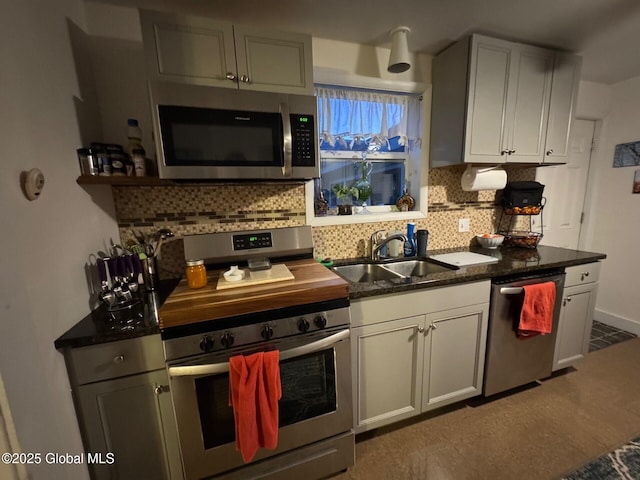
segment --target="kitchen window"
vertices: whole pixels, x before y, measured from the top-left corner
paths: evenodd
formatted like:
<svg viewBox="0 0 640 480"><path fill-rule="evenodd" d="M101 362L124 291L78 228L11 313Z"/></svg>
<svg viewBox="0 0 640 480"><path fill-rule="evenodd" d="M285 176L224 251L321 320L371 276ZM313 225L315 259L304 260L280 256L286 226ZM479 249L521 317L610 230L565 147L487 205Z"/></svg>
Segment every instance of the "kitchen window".
<svg viewBox="0 0 640 480"><path fill-rule="evenodd" d="M422 97L418 95L340 87L319 86L315 89L318 100L318 127L320 139L320 167L321 177L313 182L314 224L349 223L372 222L385 218L405 218L408 212L400 212L396 203L406 192L418 201L420 193L420 171L422 115ZM341 205L351 205L351 214Z"/></svg>

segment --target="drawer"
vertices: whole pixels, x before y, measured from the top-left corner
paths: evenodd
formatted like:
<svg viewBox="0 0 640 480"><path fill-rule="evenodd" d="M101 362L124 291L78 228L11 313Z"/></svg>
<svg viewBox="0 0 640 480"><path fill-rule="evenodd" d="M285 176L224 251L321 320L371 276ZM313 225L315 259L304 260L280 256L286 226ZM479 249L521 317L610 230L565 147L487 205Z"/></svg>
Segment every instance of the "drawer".
<svg viewBox="0 0 640 480"><path fill-rule="evenodd" d="M599 279L600 269L601 265L600 262L594 262L592 263L569 267L565 269L566 274L565 283L565 287L597 282Z"/></svg>
<svg viewBox="0 0 640 480"><path fill-rule="evenodd" d="M152 335L142 337L71 349L69 354L70 368L75 374L75 379L78 384L83 384L129 375L165 368L165 362L160 335Z"/></svg>
<svg viewBox="0 0 640 480"><path fill-rule="evenodd" d="M489 302L491 286L490 280L449 286L421 289L405 292L356 299L351 301L351 326L357 326L368 325L391 320L427 314Z"/></svg>

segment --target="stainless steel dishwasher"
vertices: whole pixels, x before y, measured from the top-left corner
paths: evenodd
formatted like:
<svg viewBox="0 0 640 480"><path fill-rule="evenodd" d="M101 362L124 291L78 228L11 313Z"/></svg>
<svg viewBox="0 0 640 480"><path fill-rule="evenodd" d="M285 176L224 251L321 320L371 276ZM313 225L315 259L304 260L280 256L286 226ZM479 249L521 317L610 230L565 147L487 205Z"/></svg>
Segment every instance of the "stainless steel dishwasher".
<svg viewBox="0 0 640 480"><path fill-rule="evenodd" d="M563 291L565 274L563 268L530 275L498 279L492 283L487 344L487 352L484 377L483 394L489 396L547 377L551 375L561 302ZM556 296L551 333L523 339L516 337L524 295L522 286L553 281L556 285Z"/></svg>

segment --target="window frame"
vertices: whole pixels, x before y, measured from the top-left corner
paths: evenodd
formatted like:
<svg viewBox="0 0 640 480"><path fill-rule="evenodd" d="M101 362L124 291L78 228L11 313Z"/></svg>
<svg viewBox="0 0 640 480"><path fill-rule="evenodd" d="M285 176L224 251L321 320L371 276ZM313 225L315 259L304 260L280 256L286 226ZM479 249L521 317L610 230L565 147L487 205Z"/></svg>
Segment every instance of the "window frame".
<svg viewBox="0 0 640 480"><path fill-rule="evenodd" d="M406 158L405 168L407 180L415 182L417 179L418 187L412 189L413 193L417 190L418 194L414 195L416 203L416 210L402 212L383 207L384 211L379 207L368 206L369 214L359 214L360 207L354 207L353 215L336 215L316 216L314 207L316 194L313 179L305 183L306 224L313 226L343 225L392 221L402 221L427 218L428 188L428 159L427 155L428 145L429 114L431 106L431 90L421 92L404 90L400 89L396 92L388 88L378 88L388 93L406 94L411 93L422 95L422 130L421 134L422 144L419 152L375 152L367 154L367 158L388 157L392 154ZM341 154L353 159L361 158L361 152L355 151L342 151ZM323 82L321 86L330 86L338 88L359 88L358 86L349 84L339 84L329 85ZM322 155L318 144L318 162ZM330 151L332 156L337 151ZM376 89L368 86L367 89Z"/></svg>

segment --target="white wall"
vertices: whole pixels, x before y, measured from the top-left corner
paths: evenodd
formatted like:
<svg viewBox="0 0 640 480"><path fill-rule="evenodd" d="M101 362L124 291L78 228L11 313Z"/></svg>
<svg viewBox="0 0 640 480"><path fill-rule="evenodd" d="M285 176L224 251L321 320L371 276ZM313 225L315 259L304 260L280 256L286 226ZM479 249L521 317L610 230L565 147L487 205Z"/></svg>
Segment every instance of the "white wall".
<svg viewBox="0 0 640 480"><path fill-rule="evenodd" d="M89 291L85 271L90 253L102 249L110 237L118 238L110 191L105 186L90 194L75 183L79 170L75 149L100 132L91 73L87 66L86 40L83 33L84 16L82 0L24 0L19 2L2 2L0 13L0 133L2 149L0 165L0 250L2 258L0 287L0 369L22 450L26 452L51 452L76 454L83 451L62 354L54 349L53 341L89 312ZM86 466L56 466L43 463L26 467L33 479L88 479ZM41 199L31 202L22 195L19 182L20 172L38 167L47 177Z"/></svg>
<svg viewBox="0 0 640 480"><path fill-rule="evenodd" d="M387 68L390 51L388 48L372 46L314 37L313 42L313 59L314 67L324 67L343 71L351 74L396 81L419 82L427 85L431 84L431 71L432 57L424 54L411 54L411 61L412 66L408 71L398 74L388 73Z"/></svg>
<svg viewBox="0 0 640 480"><path fill-rule="evenodd" d="M603 261L596 310L596 319L640 334L640 297L637 293L637 283L640 261L637 249L640 236L640 194L631 194L634 173L639 167L612 168L615 145L640 140L640 76L609 87L611 99L607 114L602 122L597 148L592 152L588 207L589 215L585 241L585 249L606 253L608 258ZM595 96L607 96L607 90L600 89Z"/></svg>

